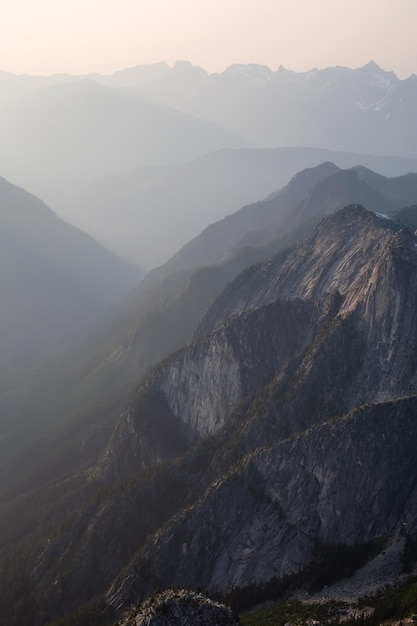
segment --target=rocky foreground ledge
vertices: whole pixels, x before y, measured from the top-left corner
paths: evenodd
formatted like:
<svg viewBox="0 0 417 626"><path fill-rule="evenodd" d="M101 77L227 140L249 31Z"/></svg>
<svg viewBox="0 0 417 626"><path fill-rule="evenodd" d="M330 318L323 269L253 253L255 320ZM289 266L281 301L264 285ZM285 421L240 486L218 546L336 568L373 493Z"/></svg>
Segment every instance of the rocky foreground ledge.
<svg viewBox="0 0 417 626"><path fill-rule="evenodd" d="M120 626L235 626L239 623L233 615L232 610L222 604L215 602L200 594L183 590L168 590L153 596L144 601L140 606L134 609L120 622Z"/></svg>

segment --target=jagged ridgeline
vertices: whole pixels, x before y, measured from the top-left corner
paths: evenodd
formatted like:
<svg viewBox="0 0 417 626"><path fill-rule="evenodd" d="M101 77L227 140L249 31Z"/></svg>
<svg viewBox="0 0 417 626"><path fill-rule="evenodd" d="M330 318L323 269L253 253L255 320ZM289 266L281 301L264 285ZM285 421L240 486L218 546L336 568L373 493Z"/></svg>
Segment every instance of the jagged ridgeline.
<svg viewBox="0 0 417 626"><path fill-rule="evenodd" d="M414 236L401 220L416 228L416 208L398 209L414 201L417 191L416 174L389 179L361 167L343 171L328 162L297 174L290 183L264 201L248 206L205 230L159 269L150 273L98 331L63 363L54 363L19 403L7 393L2 396L3 405L12 407L19 421L3 410L2 450L0 607L4 625L43 623L71 611L70 623L82 623L86 615L102 624L105 609L110 620L146 594L171 585L186 585L228 598L241 609L301 585L315 588L362 566L388 542L385 530L364 531L361 521L354 539L334 529L324 537L320 534L322 514L310 519L315 497L323 503L341 488L332 450L328 449L330 472L337 472L333 491L324 480L324 493L303 489L315 468L307 463L302 485L292 449L282 443L297 432L305 443L317 431L309 448L311 459L319 458L322 431L305 429L335 419L337 441L348 433L339 429L339 416L364 413L366 404L391 417L394 404L402 411L414 401L413 326L407 311L414 309L413 264ZM271 457L267 472L258 468L258 454L278 444L302 503L307 500L308 535L297 516L300 509L286 501L280 475L286 476L279 457ZM329 219L295 249L283 250L312 231L322 217L355 200L382 214L376 217L357 206ZM398 546L408 571L414 569L415 541L412 523ZM275 514L298 530L290 542L276 525ZM273 520L258 529L262 502L273 507ZM52 250L43 244L41 253L52 256L55 269L65 249L61 243ZM204 518L197 539L188 536L184 524L192 531L202 509ZM10 424L26 435L12 442ZM24 224L16 221L14 235L25 236ZM269 474L276 483L272 497L266 485ZM271 547L265 528L275 535L278 548ZM20 189L16 203L31 198ZM130 384L137 387L125 408ZM231 479L244 488L228 491ZM212 503L209 512L197 506L204 501ZM5 189L14 195L18 190L4 181ZM393 472L394 458L381 474ZM33 230L41 244L44 229ZM229 504L228 511L217 497L220 493ZM138 383L146 370L153 364L154 370ZM395 416L389 451L397 429ZM45 220L53 214L42 204ZM265 565L263 550L273 555ZM348 512L339 507L335 520ZM164 554L158 537L169 546ZM159 359L180 350L155 367ZM269 259L249 268L258 259Z"/></svg>
<svg viewBox="0 0 417 626"><path fill-rule="evenodd" d="M202 319L190 343L155 368L140 382L95 468L89 473L90 481L108 481L115 485L79 511L46 543L31 573L32 586L48 617L57 617L99 597L103 620L117 618L140 598L169 587L199 588L218 597L255 587L269 589L319 586L335 579L353 571L394 544L398 549L396 568L401 570L408 538L417 531L416 447L417 373L417 240L412 230L387 216L369 212L359 205L351 205L324 219L305 240L245 270L223 290Z"/></svg>

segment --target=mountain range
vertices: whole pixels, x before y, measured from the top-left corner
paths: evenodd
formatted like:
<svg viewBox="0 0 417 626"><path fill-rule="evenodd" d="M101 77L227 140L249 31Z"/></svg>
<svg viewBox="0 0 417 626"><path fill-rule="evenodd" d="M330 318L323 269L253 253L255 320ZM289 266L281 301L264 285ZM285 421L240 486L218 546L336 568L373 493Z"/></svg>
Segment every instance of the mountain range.
<svg viewBox="0 0 417 626"><path fill-rule="evenodd" d="M215 123L260 147L293 146L311 146L346 151L385 155L416 156L413 124L417 82L415 74L400 80L393 72L384 70L372 61L360 68L330 67L320 70L314 68L306 72L298 73L280 66L275 72L266 66L253 64L229 66L223 73L210 74L186 61L179 61L172 67L164 63L127 68L109 75L92 74L80 76L58 75L47 77L16 76L4 72L0 74L3 106L14 105L22 98L51 85L64 85L79 80L89 80Z"/></svg>
<svg viewBox="0 0 417 626"><path fill-rule="evenodd" d="M12 603L21 623L42 624L71 612L74 625L85 611L101 624L116 619L137 600L159 589L185 586L219 596L244 594L249 587L265 590L277 581L294 589L317 584L317 562L326 573L328 585L340 575L330 567L335 553L354 570L398 545L396 572L415 558L409 547L417 530L414 460L417 332L414 318L417 244L416 174L388 178L361 166L343 170L329 161L298 173L287 185L211 226L163 266L150 273L64 358L40 367L23 399L1 398L10 418L3 423L0 546L0 599L12 588ZM76 267L67 252L81 249L74 239L80 232L62 222L40 201L3 180L12 210L2 231L58 269L66 263L68 273ZM12 434L26 431L19 448ZM22 266L37 267L29 253ZM97 244L84 235L80 238L94 248ZM32 297L24 281L21 293ZM16 622L3 610L7 624ZM24 228L31 220L40 227Z"/></svg>
<svg viewBox="0 0 417 626"><path fill-rule="evenodd" d="M75 429L72 438L68 435L59 442L43 444L60 451L64 442L67 458L79 459L74 449L82 439L84 461L92 463L121 410L131 386L152 367L201 333L207 322L209 313L202 319L207 309L233 279L246 267L290 245L308 234L322 217L352 202L365 202L375 210L389 211L397 210L396 218L416 227L414 209L404 210L398 208L411 204L417 189L416 175L401 176L390 179L360 167L342 171L330 162L301 172L269 199L243 208L227 218L214 224L188 244L163 266L150 272L132 292L120 302L102 324L95 324L94 331L69 353L63 361L41 371L34 381L36 391L19 409L23 416L29 409L33 423L35 414L53 419L57 411L61 414L60 422L71 419ZM25 468L29 458L48 456L35 446L31 453L24 449L24 459L16 455L14 467L4 470L17 481ZM82 413L89 407L84 426L74 419L74 413ZM46 470L46 476L58 475L61 469ZM51 383L57 393L51 394ZM66 410L62 412L63 398Z"/></svg>
<svg viewBox="0 0 417 626"><path fill-rule="evenodd" d="M213 124L160 105L134 98L91 80L85 79L68 83L51 85L33 92L1 111L0 128L3 140L0 150L0 168L4 176L32 190L55 207L60 205L55 199L62 199L75 188L82 188L98 178L126 174L134 168L186 161L220 148L245 146L245 142ZM72 222L82 213L79 206L73 206Z"/></svg>
<svg viewBox="0 0 417 626"><path fill-rule="evenodd" d="M145 267L155 267L166 261L185 244L207 226L235 212L243 206L268 196L272 190L284 186L298 171L330 161L343 169L360 165L390 178L417 171L417 159L380 157L313 148L294 148L259 149L251 148L218 150L192 161L178 165L137 168L127 175L101 178L85 187L71 187L65 198L55 197L50 199L65 215L74 217L74 207L85 207L79 221L80 226L92 233L112 249Z"/></svg>
<svg viewBox="0 0 417 626"><path fill-rule="evenodd" d="M404 527L411 537L417 528L417 499L414 461L416 393L416 326L415 322L416 240L412 230L392 218L371 213L359 205L351 205L325 218L305 240L247 269L230 283L209 309L191 343L153 370L136 388L91 476L99 482L129 478L82 509L41 552L33 575L44 606L53 615L100 593L110 615L118 615L139 597L170 586L200 587L206 591L226 594L254 583L264 584L275 578L291 577L295 586L302 571L305 584L314 580L317 559L325 566L327 557L337 545L345 557L357 548L375 559Z"/></svg>
<svg viewBox="0 0 417 626"><path fill-rule="evenodd" d="M417 478L415 466L417 391L417 226L416 75L402 80L371 62L356 70L336 67L299 73L256 65L235 65L216 75L181 61L126 68L111 75L16 76L0 71L0 263L0 623L5 626L73 626L178 622L238 623L226 603L239 613L243 624L299 624L300 618L270 607L276 617L257 622L256 604L297 597L301 607L316 590L329 598L356 597L382 589L383 595L358 605L355 615L370 626L386 623L389 615L370 607L395 605L402 620L417 608ZM406 604L399 586L388 593L382 587L408 581ZM330 623L319 605L313 619ZM346 609L336 602L332 615Z"/></svg>
<svg viewBox="0 0 417 626"><path fill-rule="evenodd" d="M22 441L31 436L26 412L22 408L22 403L34 418L34 410L29 391L46 366L54 370L52 365L76 345L82 345L86 335L91 332L110 311L117 301L137 284L141 277L140 270L99 245L94 239L64 221L39 199L0 177L0 403L0 443L2 464Z"/></svg>
<svg viewBox="0 0 417 626"><path fill-rule="evenodd" d="M39 199L4 179L0 179L0 203L2 269L1 277L2 335L14 336L19 333L23 343L32 344L32 340L23 336L30 331L41 343L46 333L64 338L78 332L108 306L114 303L136 285L141 277L139 270L105 249L90 237L61 219ZM6 320L15 326L15 331L5 332L4 327Z"/></svg>
<svg viewBox="0 0 417 626"><path fill-rule="evenodd" d="M331 67L321 70L315 69L302 73L293 72L281 66L276 72L259 65L232 65L220 74L208 74L203 70L186 62L179 62L173 67L140 84L127 83L126 90L138 96L161 103L215 122L245 137L259 146L312 146L340 150L384 155L415 156L415 137L412 130L417 89L417 79L415 75L403 80L397 78L395 74L384 70L372 61L360 68Z"/></svg>
<svg viewBox="0 0 417 626"><path fill-rule="evenodd" d="M232 66L221 74L212 74L181 61L172 68L164 63L125 69L112 75L30 77L0 73L1 96L0 125L3 140L0 149L0 170L2 175L43 198L61 217L89 233L116 252L143 267L158 266L207 225L284 185L297 171L329 160L344 168L360 164L390 177L416 170L413 128L416 93L415 75L403 80L371 63L355 70L337 67L298 74L281 68L274 72L260 65Z"/></svg>

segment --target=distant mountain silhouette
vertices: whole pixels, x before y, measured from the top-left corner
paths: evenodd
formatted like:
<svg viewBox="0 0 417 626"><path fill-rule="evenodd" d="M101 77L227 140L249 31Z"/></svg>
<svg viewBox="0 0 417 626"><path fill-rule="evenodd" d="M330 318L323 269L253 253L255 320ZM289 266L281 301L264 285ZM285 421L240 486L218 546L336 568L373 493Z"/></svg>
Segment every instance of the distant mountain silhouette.
<svg viewBox="0 0 417 626"><path fill-rule="evenodd" d="M262 146L293 145L305 145L384 155L389 154L417 156L415 114L417 99L417 76L413 75L404 80L398 79L394 73L383 70L373 61L360 68L330 67L322 70L314 69L300 74L281 67L275 72L262 65L232 65L220 74L206 74L189 64L181 63L153 80L126 88L129 92L215 122Z"/></svg>
<svg viewBox="0 0 417 626"><path fill-rule="evenodd" d="M320 512L304 494L303 450L308 449L308 468L317 460L317 441L324 445L328 426L335 435L318 459L337 494L344 484L344 470L365 466L370 442L376 441L389 494L407 477L404 493L411 493L414 440L408 436L414 407L415 360L414 280L416 263L415 240L416 207L400 207L416 197L416 174L388 179L361 166L343 170L329 162L303 171L265 201L244 207L228 218L236 229L221 221L215 224L203 254L212 254L211 266L202 267L197 245L181 270L176 256L159 271L152 271L117 307L113 315L65 359L42 371L24 398L20 389L5 385L2 402L0 519L5 545L0 554L27 555L29 564L9 571L6 582L13 581L13 572L34 572L29 588L47 593L49 609L55 617L107 590L107 601L116 612L127 607L139 590L142 596L162 584L189 585L191 579L223 589L250 581L255 564L263 581L276 574L267 557L253 561L250 552L233 547L234 535L222 531L224 518L246 536L256 522L253 512L259 510L267 553L278 535L279 563L296 562L296 546L301 545L306 576L315 553L309 547L322 537L315 529ZM347 511L341 541L356 531L347 514L361 492L360 510L370 511L369 501L377 506L378 518L386 520L392 497L379 501L378 469L362 490L350 483L342 504ZM280 471L289 466L297 495L277 504L261 497L271 458ZM402 521L403 507L395 505L393 521L355 535L355 542L376 540ZM209 536L212 555L220 548L222 564L230 552L245 567L237 577L235 566L220 567L204 556ZM295 526L297 543L287 542L285 518L305 519L313 542L302 543L303 526ZM372 204L377 216L356 204L337 212L338 200L345 201L357 195ZM325 541L338 542L339 516L327 515ZM384 452L386 428L397 428L408 435L397 439L388 456ZM46 544L34 535L40 522L56 539ZM338 435L352 437L352 446L335 445ZM36 563L25 551L28 544L40 552ZM153 563L172 563L156 575ZM95 500L88 502L91 494L111 483ZM357 428L359 415L370 438ZM293 462L293 433L299 433ZM279 575L295 572L281 567ZM225 502L238 503L229 510Z"/></svg>
<svg viewBox="0 0 417 626"><path fill-rule="evenodd" d="M90 327L109 305L113 303L139 281L141 272L99 245L94 239L58 218L42 201L24 190L0 178L0 248L1 262L0 287L0 377L13 371L19 379L29 369L37 366L59 351L83 329Z"/></svg>
<svg viewBox="0 0 417 626"><path fill-rule="evenodd" d="M381 176L361 166L343 170L327 161L318 166L301 171L286 185L268 199L245 207L224 219L214 223L187 244L166 263L148 273L141 282L120 304L105 335L101 335L94 367L96 379L108 380L107 385L116 380L132 380L188 341L207 308L233 278L247 266L290 245L310 232L320 219L346 205L358 201L366 203L374 211L394 211L397 219L413 226L416 215L415 208L404 210L400 208L417 202L417 173L393 178ZM113 367L109 369L109 359L113 353L119 356Z"/></svg>
<svg viewBox="0 0 417 626"><path fill-rule="evenodd" d="M2 138L0 149L0 167L5 176L31 189L57 206L52 193L59 190L62 196L73 187L83 185L95 178L123 174L139 166L180 163L220 148L246 146L247 142L214 124L151 102L137 99L88 79L49 86L29 94L11 106L4 108L0 118L0 131Z"/></svg>
<svg viewBox="0 0 417 626"><path fill-rule="evenodd" d="M347 168L360 164L386 176L396 176L417 170L417 159L387 158L302 147L296 148L252 149L225 149L210 153L193 161L178 165L138 168L124 176L101 178L83 187L73 185L67 193L56 200L57 205L69 215L76 215L79 206L84 209L78 219L83 228L91 232L108 246L143 266L156 266L169 259L181 246L200 233L203 228L246 205L264 198L274 189L283 186L298 172L308 167L314 167L325 161L331 161L341 168Z"/></svg>
<svg viewBox="0 0 417 626"><path fill-rule="evenodd" d="M146 276L137 287L122 300L104 325L98 325L88 341L73 351L63 363L42 374L36 400L39 414L53 416L64 397L68 417L81 409L79 419L67 423L67 431L72 433L71 440L78 441L79 436L90 443L82 448L85 461L99 452L104 436L103 426L109 427L122 409L128 389L153 366L189 341L195 341L218 321L216 307L205 313L228 283L247 267L287 247L307 235L325 214L337 210L339 196L342 202L364 197L374 208L384 210L410 203L413 197L417 198L416 175L388 179L361 167L343 171L329 162L316 167L299 172L290 183L272 195L270 200L245 207L226 220L218 222L201 235L204 245L199 245L199 238L191 242L188 256L175 255L169 263ZM395 219L416 226L416 207L394 211ZM66 461L54 469L54 474L75 463L79 453L69 455L69 447L65 438ZM263 230L253 231L254 224L260 225L266 221L269 226ZM60 393L50 395L50 382ZM201 267L203 251L206 256L206 267ZM60 450L63 444L57 440L53 446ZM365 179L377 186L366 185ZM179 270L179 262L184 263L183 269ZM391 198L395 189L396 199Z"/></svg>
<svg viewBox="0 0 417 626"><path fill-rule="evenodd" d="M197 237L190 241L164 265L151 271L145 278L142 288L151 280L188 269L214 263L231 254L242 246L264 246L276 238L284 236L288 232L315 217L328 214L353 202L361 202L373 210L391 210L415 203L417 196L417 173L391 178L378 175L364 167L342 170L332 163L326 162L298 173L289 183L263 201L251 204L209 226Z"/></svg>
<svg viewBox="0 0 417 626"><path fill-rule="evenodd" d="M414 75L403 81L372 63L355 70L338 67L299 73L280 68L275 72L266 67L252 64L232 66L220 74L211 74L182 60L172 68L162 63L127 68L110 75L71 76L62 74L44 77L18 76L0 71L0 130L2 138L0 149L0 172L43 198L61 215L130 260L151 267L163 262L207 225L244 205L261 198L273 189L272 168L276 167L276 187L283 186L297 171L329 160L343 168L360 164L385 175L393 176L417 170L416 164L389 171L387 154L417 159L415 121L417 79ZM293 146L294 151L281 160L274 152L255 153L251 164L241 155L210 155L206 161L189 163L209 151L255 147ZM343 157L323 153L324 148L363 155L347 162ZM297 150L297 146L314 147L322 152L316 159ZM379 166L365 154L379 154L383 159Z"/></svg>

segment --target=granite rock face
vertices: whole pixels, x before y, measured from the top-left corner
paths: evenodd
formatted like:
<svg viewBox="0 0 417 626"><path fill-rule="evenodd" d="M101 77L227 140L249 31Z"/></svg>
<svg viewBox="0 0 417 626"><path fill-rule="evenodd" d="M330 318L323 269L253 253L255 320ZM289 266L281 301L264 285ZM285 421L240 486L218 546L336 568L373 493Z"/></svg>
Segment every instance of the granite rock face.
<svg viewBox="0 0 417 626"><path fill-rule="evenodd" d="M138 598L170 586L222 590L306 571L311 567L320 546L344 545L346 549L382 541L405 527L410 534L417 532L417 473L414 465L417 442L417 238L406 227L355 204L325 219L308 238L296 246L245 271L232 281L206 314L189 345L166 360L141 382L96 469L100 477L138 476L137 482L81 513L72 529L46 548L35 571L39 586L56 606L62 596L86 598L106 591L108 603L117 615ZM59 552L64 576L54 566Z"/></svg>
<svg viewBox="0 0 417 626"><path fill-rule="evenodd" d="M197 343L191 345L169 360L144 382L137 391L117 428L100 464L100 471L113 471L116 475L131 474L138 470L154 465L177 454L188 445L200 438L216 433L227 424L239 403L270 381L287 363L310 345L320 329L320 324L328 316L327 303L317 304L297 299L291 301L272 302L266 306L243 312L230 320Z"/></svg>
<svg viewBox="0 0 417 626"><path fill-rule="evenodd" d="M317 544L353 546L370 542L399 530L405 525L410 529L417 527L417 485L415 465L417 398L370 405L336 421L320 425L250 455L228 475L214 482L200 500L173 520L149 542L141 562L112 590L111 603L136 591L170 584L191 586L196 579L204 588L227 591L233 586L241 587L255 581L260 582L298 572L311 562Z"/></svg>
<svg viewBox="0 0 417 626"><path fill-rule="evenodd" d="M195 334L191 344L169 359L142 382L132 399L99 465L101 474L127 475L175 456L197 439L217 432L229 423L238 406L268 384L272 384L274 395L287 395L284 402L274 402L275 409L279 406L287 410L286 429L298 428L347 411L364 402L413 394L416 388L417 318L410 312L417 309L417 250L415 236L396 222L353 205L324 220L307 240L277 256L247 269L227 287L206 314ZM283 422L275 410L273 420Z"/></svg>

